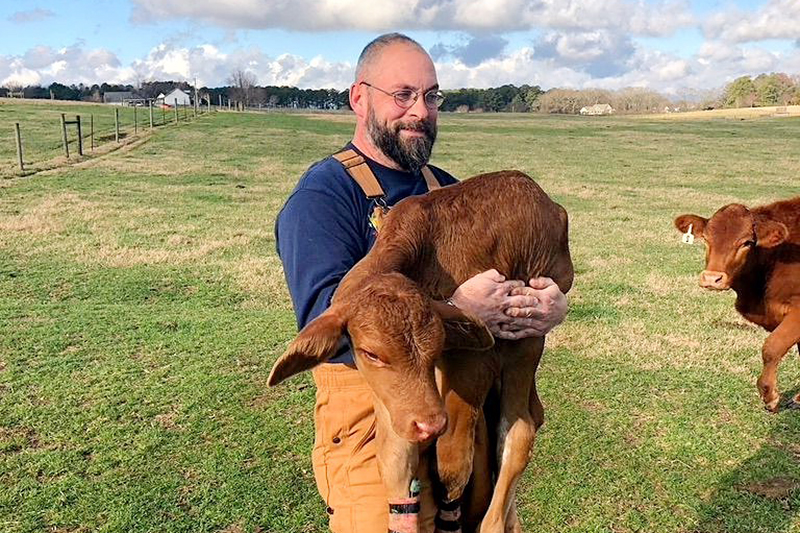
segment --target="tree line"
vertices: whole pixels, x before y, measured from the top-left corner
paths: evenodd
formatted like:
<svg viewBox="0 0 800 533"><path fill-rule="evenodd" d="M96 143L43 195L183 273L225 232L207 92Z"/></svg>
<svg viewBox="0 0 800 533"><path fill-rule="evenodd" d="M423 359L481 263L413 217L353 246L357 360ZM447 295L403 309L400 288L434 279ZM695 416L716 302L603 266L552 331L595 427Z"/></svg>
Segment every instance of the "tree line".
<svg viewBox="0 0 800 533"><path fill-rule="evenodd" d="M552 88L546 91L537 85L516 86L511 84L486 89L466 88L444 91L445 100L441 110L453 112L532 112L548 114L578 114L582 108L596 104L609 104L617 114L635 114L693 109L708 109L730 107L750 107L780 105L800 105L800 76L792 76L782 73L770 73L753 77L743 75L719 90L706 91L681 100L671 99L653 90L642 88L627 88L619 90ZM287 86L258 86L254 74L244 71L235 71L222 87L204 87L197 89L201 99L215 105L230 101L245 107L272 108L344 109L349 108L349 91L332 89L303 89ZM179 88L193 95L194 89L188 82L164 81L147 81L137 86L102 83L89 86L84 84L68 85L53 83L46 87L35 85L20 87L0 88L0 96L7 96L9 92L29 98L52 98L62 100L102 101L103 94L110 91L130 91L138 97L150 99Z"/></svg>

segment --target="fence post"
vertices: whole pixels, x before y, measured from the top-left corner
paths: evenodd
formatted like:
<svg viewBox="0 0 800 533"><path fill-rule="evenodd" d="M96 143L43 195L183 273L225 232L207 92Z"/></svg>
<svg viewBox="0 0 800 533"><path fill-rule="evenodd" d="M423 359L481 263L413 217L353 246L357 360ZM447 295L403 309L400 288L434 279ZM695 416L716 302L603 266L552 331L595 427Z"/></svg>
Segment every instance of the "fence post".
<svg viewBox="0 0 800 533"><path fill-rule="evenodd" d="M137 111L137 107L134 103L133 107L134 125L134 133L138 135L138 126Z"/></svg>
<svg viewBox="0 0 800 533"><path fill-rule="evenodd" d="M90 114L90 136L91 150L93 153L94 149L94 131L93 114Z"/></svg>
<svg viewBox="0 0 800 533"><path fill-rule="evenodd" d="M22 147L20 128L19 122L15 122L15 132L18 162L21 172L24 172L24 167Z"/></svg>
<svg viewBox="0 0 800 533"><path fill-rule="evenodd" d="M149 115L150 129L152 130L154 126L153 125L153 103L151 99L149 102Z"/></svg>
<svg viewBox="0 0 800 533"><path fill-rule="evenodd" d="M80 115L76 115L76 120L78 139L78 152L79 156L83 156L83 144L82 135L81 120Z"/></svg>
<svg viewBox="0 0 800 533"><path fill-rule="evenodd" d="M178 107L177 100L176 98L174 105L174 122L177 126L178 122Z"/></svg>
<svg viewBox="0 0 800 533"><path fill-rule="evenodd" d="M119 142L119 109L117 106L115 109L115 139L118 144Z"/></svg>
<svg viewBox="0 0 800 533"><path fill-rule="evenodd" d="M62 137L63 145L66 157L69 158L68 138L67 137L66 125L65 114L61 113L61 121Z"/></svg>

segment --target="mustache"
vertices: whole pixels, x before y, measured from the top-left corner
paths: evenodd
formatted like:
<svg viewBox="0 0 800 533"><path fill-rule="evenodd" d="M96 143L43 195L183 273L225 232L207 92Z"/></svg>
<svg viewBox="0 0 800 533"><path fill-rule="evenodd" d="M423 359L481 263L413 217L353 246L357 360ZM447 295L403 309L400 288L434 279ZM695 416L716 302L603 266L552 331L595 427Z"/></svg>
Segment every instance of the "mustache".
<svg viewBox="0 0 800 533"><path fill-rule="evenodd" d="M435 136L435 131L434 127L432 123L426 120L421 120L417 121L401 123L396 127L396 131L407 130L425 133L427 137L434 138Z"/></svg>

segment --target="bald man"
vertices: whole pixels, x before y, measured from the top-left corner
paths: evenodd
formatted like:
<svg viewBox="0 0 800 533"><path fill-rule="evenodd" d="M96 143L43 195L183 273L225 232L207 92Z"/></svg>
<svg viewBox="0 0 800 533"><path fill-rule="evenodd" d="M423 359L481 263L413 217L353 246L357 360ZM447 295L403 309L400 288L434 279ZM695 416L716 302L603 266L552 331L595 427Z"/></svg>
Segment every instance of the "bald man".
<svg viewBox="0 0 800 533"><path fill-rule="evenodd" d="M300 329L327 309L340 279L373 247L383 210L410 195L423 194L431 188L457 183L455 177L428 163L437 133L438 110L443 101L433 63L426 51L415 41L400 33L382 35L366 45L359 58L354 82L350 88L350 104L357 118L353 139L342 151L312 165L303 175L275 221L278 249ZM375 419L371 390L355 368L353 354L345 338L337 354L312 372L317 388L315 412L316 437L312 457L316 482L327 507L330 529L336 533L386 533L389 509L377 465L375 449ZM482 319L497 338L511 339L544 335L563 320L567 307L566 298L550 278L539 278L527 281L507 280L494 269L474 276L456 290L449 302ZM432 532L436 509L432 500L428 474L422 460L418 476L422 482L420 532ZM377 178L378 194L362 184L364 172Z"/></svg>

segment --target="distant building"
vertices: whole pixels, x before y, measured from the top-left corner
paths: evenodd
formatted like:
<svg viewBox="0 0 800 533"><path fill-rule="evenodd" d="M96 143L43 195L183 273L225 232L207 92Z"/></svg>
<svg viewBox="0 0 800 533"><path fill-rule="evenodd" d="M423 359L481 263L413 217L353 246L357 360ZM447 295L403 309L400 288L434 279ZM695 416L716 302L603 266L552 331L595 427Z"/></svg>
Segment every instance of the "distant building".
<svg viewBox="0 0 800 533"><path fill-rule="evenodd" d="M117 105L125 105L128 100L135 99L136 97L133 92L129 91L108 91L103 94L103 102L105 103Z"/></svg>
<svg viewBox="0 0 800 533"><path fill-rule="evenodd" d="M191 105L191 98L189 94L180 89L177 88L165 95L163 93L158 96L156 100L157 104L163 104L171 106L177 105Z"/></svg>
<svg viewBox="0 0 800 533"><path fill-rule="evenodd" d="M582 115L588 115L592 116L601 115L609 115L614 113L614 110L612 106L608 104L597 104L581 108L580 113Z"/></svg>

